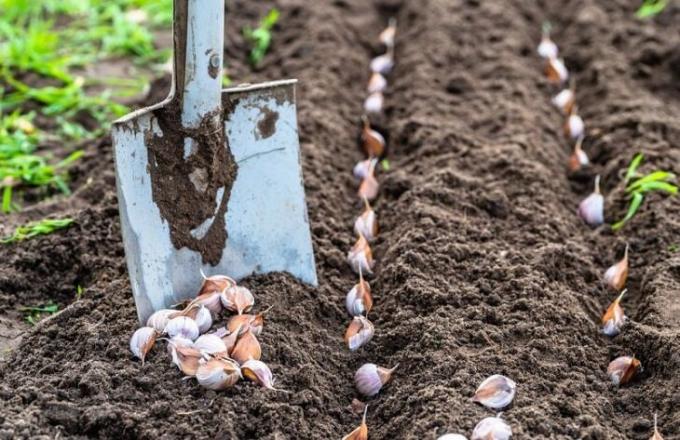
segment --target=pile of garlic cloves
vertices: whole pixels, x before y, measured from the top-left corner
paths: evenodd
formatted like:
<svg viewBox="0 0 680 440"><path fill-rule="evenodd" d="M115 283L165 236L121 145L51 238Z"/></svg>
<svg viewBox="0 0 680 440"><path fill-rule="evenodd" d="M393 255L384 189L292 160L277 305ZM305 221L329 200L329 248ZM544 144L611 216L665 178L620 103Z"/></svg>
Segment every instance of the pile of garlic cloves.
<svg viewBox="0 0 680 440"><path fill-rule="evenodd" d="M135 331L130 341L130 348L133 354L143 362L157 340L161 339L167 341L167 350L173 364L187 377L194 377L201 386L213 390L222 390L232 386L241 379L246 378L265 388L275 390L272 373L268 366L261 361L261 347L257 338L262 332L266 310L257 314L250 314L256 301L249 289L237 285L232 278L222 275L205 276L196 297L181 310L169 309L158 310L149 317L145 326ZM234 314L226 320L226 325L209 332L218 316L223 312Z"/></svg>

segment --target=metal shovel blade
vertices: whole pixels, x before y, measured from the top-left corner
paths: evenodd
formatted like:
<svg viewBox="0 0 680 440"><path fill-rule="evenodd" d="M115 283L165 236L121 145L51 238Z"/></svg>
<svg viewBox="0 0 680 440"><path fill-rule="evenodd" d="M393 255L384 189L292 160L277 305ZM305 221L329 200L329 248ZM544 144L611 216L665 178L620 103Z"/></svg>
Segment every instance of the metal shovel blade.
<svg viewBox="0 0 680 440"><path fill-rule="evenodd" d="M307 283L316 285L317 280L301 171L295 99L295 80L286 80L220 90L221 61L224 0L175 0L175 85L170 97L160 104L137 111L115 122L112 130L115 152L118 197L126 258L139 318L142 323L155 311L195 296L205 274L221 273L239 279L254 273L285 271Z"/></svg>

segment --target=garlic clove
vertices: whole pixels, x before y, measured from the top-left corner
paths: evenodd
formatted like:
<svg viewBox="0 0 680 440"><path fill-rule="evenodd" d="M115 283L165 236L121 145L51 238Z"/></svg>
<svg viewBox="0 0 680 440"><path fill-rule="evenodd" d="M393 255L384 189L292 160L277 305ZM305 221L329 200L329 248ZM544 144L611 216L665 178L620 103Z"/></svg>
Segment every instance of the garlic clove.
<svg viewBox="0 0 680 440"><path fill-rule="evenodd" d="M587 155L582 148L582 143L585 136L580 136L577 140L572 154L569 159L569 167L570 171L575 172L585 166L589 165L589 160Z"/></svg>
<svg viewBox="0 0 680 440"><path fill-rule="evenodd" d="M595 179L595 188L594 192L581 202L578 209L578 215L589 225L595 227L604 223L604 198L600 192L600 188L599 184L600 180L599 174Z"/></svg>
<svg viewBox="0 0 680 440"><path fill-rule="evenodd" d="M159 333L163 333L167 324L170 319L170 315L176 313L176 310L170 309L162 309L153 313L147 320L146 325L155 329Z"/></svg>
<svg viewBox="0 0 680 440"><path fill-rule="evenodd" d="M195 348L179 344L173 340L169 340L169 346L173 363L187 376L194 376L199 366L199 362L202 358L201 352Z"/></svg>
<svg viewBox="0 0 680 440"><path fill-rule="evenodd" d="M227 347L223 340L218 336L214 334L205 334L201 336L194 342L193 347L194 348L200 351L202 355L215 355L215 354L227 352Z"/></svg>
<svg viewBox="0 0 680 440"><path fill-rule="evenodd" d="M261 356L261 347L259 342L250 329L248 329L237 339L236 343L230 353L231 358L242 365L247 361L252 359L256 360L260 360Z"/></svg>
<svg viewBox="0 0 680 440"><path fill-rule="evenodd" d="M262 330L264 321L264 314L266 311L256 315L249 314L235 315L230 318L227 324L227 329L230 334L240 328L242 333L249 328L255 336L259 336Z"/></svg>
<svg viewBox="0 0 680 440"><path fill-rule="evenodd" d="M383 136L377 131L371 128L368 118L364 115L362 116L363 126L361 136L364 152L370 157L379 157L383 154L386 142Z"/></svg>
<svg viewBox="0 0 680 440"><path fill-rule="evenodd" d="M472 434L471 440L509 440L512 436L512 428L503 420L499 416L495 417L487 417L480 421L475 427Z"/></svg>
<svg viewBox="0 0 680 440"><path fill-rule="evenodd" d="M464 435L458 434L446 434L437 438L437 440L467 440L467 439Z"/></svg>
<svg viewBox="0 0 680 440"><path fill-rule="evenodd" d="M130 340L130 349L134 355L142 361L142 365L144 364L145 358L155 343L158 333L154 328L149 326L150 327L142 327L136 330Z"/></svg>
<svg viewBox="0 0 680 440"><path fill-rule="evenodd" d="M211 291L212 292L207 292L200 295L191 302L188 307L194 305L202 305L209 309L213 313L217 315L222 311L221 296L221 292Z"/></svg>
<svg viewBox="0 0 680 440"><path fill-rule="evenodd" d="M353 174L356 179L362 180L372 173L372 169L376 166L374 162L378 159L370 158L359 162L354 166L353 170Z"/></svg>
<svg viewBox="0 0 680 440"><path fill-rule="evenodd" d="M231 387L242 377L239 366L231 360L223 358L216 358L199 365L195 375L198 382L203 387L213 390L222 390Z"/></svg>
<svg viewBox="0 0 680 440"><path fill-rule="evenodd" d="M577 139L584 135L585 129L585 125L583 120L580 115L577 114L575 108L567 119L564 126L564 131L566 136L573 139Z"/></svg>
<svg viewBox="0 0 680 440"><path fill-rule="evenodd" d="M614 290L619 291L624 288L629 271L629 260L628 256L629 246L626 244L624 256L620 261L608 268L604 275L604 279L608 286Z"/></svg>
<svg viewBox="0 0 680 440"><path fill-rule="evenodd" d="M549 81L556 84L560 84L565 82L569 78L569 74L564 62L560 59L555 58L551 58L547 60L545 68L545 73Z"/></svg>
<svg viewBox="0 0 680 440"><path fill-rule="evenodd" d="M627 290L624 289L618 297L614 300L605 313L602 318L603 329L602 330L605 335L613 337L619 334L622 328L625 323L626 317L622 308L620 302Z"/></svg>
<svg viewBox="0 0 680 440"><path fill-rule="evenodd" d="M202 334L208 331L212 325L212 315L210 310L204 305L192 301L183 311L175 313L174 315L170 315L171 319L178 316L185 316L194 320L199 328L199 333Z"/></svg>
<svg viewBox="0 0 680 440"><path fill-rule="evenodd" d="M377 72L373 72L368 82L367 89L368 93L370 94L383 92L387 86L387 81L383 75Z"/></svg>
<svg viewBox="0 0 680 440"><path fill-rule="evenodd" d="M366 199L370 201L374 200L377 197L379 189L379 184L377 180L373 174L370 174L364 178L360 184L358 194L361 199Z"/></svg>
<svg viewBox="0 0 680 440"><path fill-rule="evenodd" d="M388 26L379 34L379 38L380 42L384 44L388 48L394 48L394 41L396 33L396 28L397 22L395 17L391 17L388 22Z"/></svg>
<svg viewBox="0 0 680 440"><path fill-rule="evenodd" d="M222 339L225 344L228 353L232 353L231 352L235 346L239 336L242 334L242 328L246 328L239 325L234 331L230 332L225 328L219 329L216 331L216 335Z"/></svg>
<svg viewBox="0 0 680 440"><path fill-rule="evenodd" d="M223 275L218 275L206 276L201 269L201 274L203 278L203 282L197 296L200 296L207 293L215 293L219 294L225 289L236 285L236 281L230 277Z"/></svg>
<svg viewBox="0 0 680 440"><path fill-rule="evenodd" d="M378 56L372 59L370 63L370 71L378 73L385 75L389 74L394 65L394 61L391 52Z"/></svg>
<svg viewBox="0 0 680 440"><path fill-rule="evenodd" d="M274 381L272 373L268 366L264 363L258 360L251 359L245 362L241 366L241 370L244 377L256 383L265 388L279 391L274 386Z"/></svg>
<svg viewBox="0 0 680 440"><path fill-rule="evenodd" d="M365 208L363 212L356 220L354 224L354 230L357 235L364 236L369 242L376 238L379 230L376 213L371 207L367 199L364 199Z"/></svg>
<svg viewBox="0 0 680 440"><path fill-rule="evenodd" d="M374 262L371 249L366 239L361 235L359 235L357 241L348 253L347 258L348 262L356 274L365 273L372 274L372 269L374 265Z"/></svg>
<svg viewBox="0 0 680 440"><path fill-rule="evenodd" d="M369 313L373 303L370 286L368 282L364 280L362 275L360 272L360 280L348 293L346 297L346 309L351 316L361 316Z"/></svg>
<svg viewBox="0 0 680 440"><path fill-rule="evenodd" d="M650 440L664 440L658 429L657 420L657 415L655 412L654 417L654 432Z"/></svg>
<svg viewBox="0 0 680 440"><path fill-rule="evenodd" d="M253 306L255 301L253 296L249 289L241 286L233 286L222 291L221 298L222 304L225 309L241 314L250 310Z"/></svg>
<svg viewBox="0 0 680 440"><path fill-rule="evenodd" d="M181 336L194 341L199 335L199 330L198 326L194 320L186 316L179 316L169 320L163 332L167 333L170 338L173 338L177 336Z"/></svg>
<svg viewBox="0 0 680 440"><path fill-rule="evenodd" d="M355 386L359 393L367 397L375 396L382 388L386 384L390 381L393 373L397 369L398 364L391 369L380 367L372 363L366 363L357 370L355 374Z"/></svg>
<svg viewBox="0 0 680 440"><path fill-rule="evenodd" d="M358 427L350 433L342 438L342 440L368 440L368 430L366 422L366 418L368 405L364 406L364 411L362 421L359 427Z"/></svg>
<svg viewBox="0 0 680 440"><path fill-rule="evenodd" d="M362 316L355 316L348 326L344 336L345 343L347 344L350 351L354 351L366 344L370 341L374 334L374 326L368 319Z"/></svg>
<svg viewBox="0 0 680 440"><path fill-rule="evenodd" d="M364 110L368 113L380 113L382 110L384 102L384 95L380 92L375 92L368 95L364 102Z"/></svg>
<svg viewBox="0 0 680 440"><path fill-rule="evenodd" d="M516 383L505 376L496 374L489 377L482 382L476 391L472 400L492 409L501 409L507 407L511 403L514 398L516 390Z"/></svg>
<svg viewBox="0 0 680 440"><path fill-rule="evenodd" d="M553 105L562 111L566 115L571 114L573 106L575 102L575 94L572 89L568 88L561 91L553 97L551 101Z"/></svg>
<svg viewBox="0 0 680 440"><path fill-rule="evenodd" d="M622 385L628 383L633 377L637 371L641 369L641 364L639 360L634 357L626 356L622 356L613 360L609 365L607 369L607 373L614 385Z"/></svg>
<svg viewBox="0 0 680 440"><path fill-rule="evenodd" d="M544 29L541 40L537 48L537 52L542 58L549 59L555 59L558 55L558 49L557 45L553 42L551 38L548 30Z"/></svg>

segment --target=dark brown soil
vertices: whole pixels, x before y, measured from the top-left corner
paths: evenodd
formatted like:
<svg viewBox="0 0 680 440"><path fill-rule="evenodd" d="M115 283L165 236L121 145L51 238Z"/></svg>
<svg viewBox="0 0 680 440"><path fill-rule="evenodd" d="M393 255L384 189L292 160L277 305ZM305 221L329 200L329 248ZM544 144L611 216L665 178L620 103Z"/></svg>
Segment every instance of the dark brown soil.
<svg viewBox="0 0 680 440"><path fill-rule="evenodd" d="M340 438L357 424L360 416L351 410L353 371L365 361L400 367L393 381L368 407L370 439L434 439L448 430L469 435L476 422L492 413L469 401L476 386L488 375L502 372L518 382L518 392L512 408L503 413L518 439L649 439L655 411L665 439L680 439L680 204L677 199L651 196L638 216L620 234L612 234L606 226L590 231L575 215L577 203L589 192L593 175L602 174L608 221L620 218L625 212L619 173L638 150L646 153L647 165L680 172L680 119L678 5L672 6L654 21L640 23L633 18L635 3L622 0L527 1L347 0L320 2L278 0L282 15L271 52L256 73L250 70L240 28L263 14L273 2L229 1L227 58L230 77L249 82L286 77L300 78L298 102L306 188L321 287L309 288L282 274L246 279L260 306L274 305L262 336L263 355L286 393L266 392L246 382L222 394L204 390L173 368L162 346L156 348L144 366L130 355L127 342L137 323L121 245L110 141L93 145L75 173L77 192L71 199L39 204L12 219L17 222L50 214L73 215L78 223L65 232L0 249L0 304L6 319L18 319L18 307L56 300L67 308L24 333L0 366L0 438L149 438L300 439ZM391 14L398 16L397 63L386 99L386 115L377 122L390 140L391 172L381 174L382 190L376 205L383 229L374 249L379 264L373 279L375 336L368 346L351 355L343 346L342 335L348 320L342 299L355 280L343 258L352 243L351 221L360 209L350 170L361 156L355 145L370 57L378 53L377 36ZM535 48L545 19L551 20L567 63L577 77L577 97L590 134L584 145L595 165L585 175L569 179L565 171L570 147L561 134L561 117L548 103L553 90L543 78ZM622 303L632 322L613 341L599 334L599 317L613 297L600 282L604 269L619 258L627 241L631 246L630 296ZM631 384L613 388L604 372L611 358L636 354L645 369ZM86 288L82 298L72 302L78 283Z"/></svg>

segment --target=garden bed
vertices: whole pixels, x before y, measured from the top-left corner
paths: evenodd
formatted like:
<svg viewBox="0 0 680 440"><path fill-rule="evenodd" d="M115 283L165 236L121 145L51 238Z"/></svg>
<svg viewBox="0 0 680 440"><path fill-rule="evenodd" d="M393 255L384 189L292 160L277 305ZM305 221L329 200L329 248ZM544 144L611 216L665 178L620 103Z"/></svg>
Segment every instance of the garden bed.
<svg viewBox="0 0 680 440"><path fill-rule="evenodd" d="M271 5L228 1L226 58L230 76L238 82L297 77L300 134L307 199L319 276L319 289L310 288L285 275L254 276L244 281L262 307L273 306L261 337L263 352L284 394L244 384L223 392L206 391L173 368L162 346L155 347L144 365L131 358L127 340L138 325L121 242L110 138L86 145L86 154L73 171L73 195L40 202L11 217L9 225L50 215L73 217L77 223L62 232L0 248L0 339L14 347L0 357L0 438L62 437L142 438L311 439L340 438L355 427L361 415L352 409L354 372L363 362L400 366L386 390L369 402L368 422L371 439L434 438L448 431L468 433L489 411L469 401L478 383L493 373L507 374L518 383L513 407L503 415L519 438L648 439L655 412L666 439L680 438L680 204L676 198L652 196L631 223L614 235L606 225L592 231L575 215L579 201L590 192L594 174L601 174L609 224L625 215L620 173L639 150L650 165L680 174L680 34L671 31L680 16L677 4L650 23L634 19L634 6L625 1L460 1L338 0L321 4L295 0L282 0L275 3L282 13L271 50L257 71L251 70L240 29L264 14ZM386 97L386 116L375 125L387 136L391 169L379 177L383 188L375 204L383 229L373 248L379 262L373 279L375 338L356 353L349 353L341 340L347 321L343 296L356 280L344 258L353 241L351 226L360 207L350 169L361 156L357 143L369 59L380 51L375 37L393 14L398 18L397 62ZM584 144L594 166L569 179L565 167L571 146L561 132L562 117L549 103L552 88L543 77L535 48L546 18L577 82L577 97L589 134ZM599 317L613 298L601 281L604 270L621 256L626 242L631 246L631 271L624 308L631 321L622 334L611 340L599 333ZM605 369L614 356L636 355L645 369L630 384L617 389L608 380ZM21 306L56 301L64 309L30 328L21 323ZM168 79L156 83L149 104L167 93Z"/></svg>

